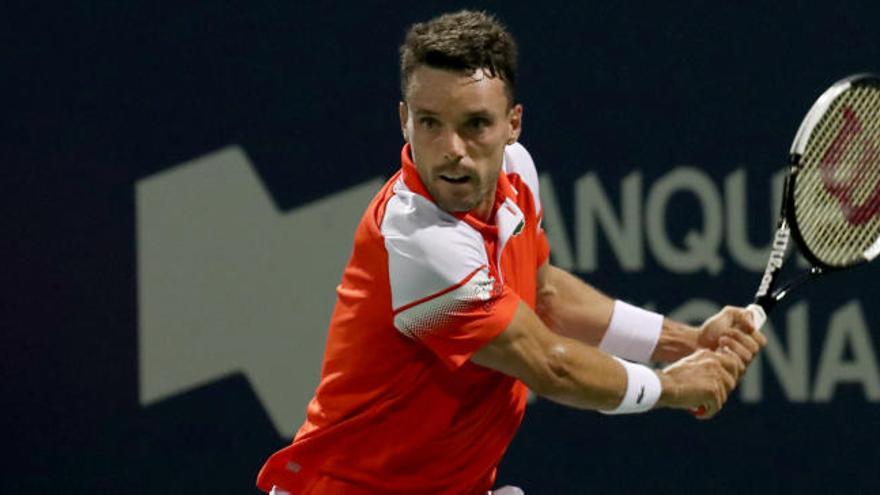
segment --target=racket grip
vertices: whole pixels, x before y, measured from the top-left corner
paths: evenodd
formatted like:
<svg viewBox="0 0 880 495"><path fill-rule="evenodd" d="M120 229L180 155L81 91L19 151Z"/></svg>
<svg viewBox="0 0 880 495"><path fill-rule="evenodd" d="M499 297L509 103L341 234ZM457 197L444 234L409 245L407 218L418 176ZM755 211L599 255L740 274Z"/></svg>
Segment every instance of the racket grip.
<svg viewBox="0 0 880 495"><path fill-rule="evenodd" d="M753 319L753 323L756 329L760 330L762 326L763 326L767 319L767 315L764 309L760 305L752 303L745 308L751 313Z"/></svg>

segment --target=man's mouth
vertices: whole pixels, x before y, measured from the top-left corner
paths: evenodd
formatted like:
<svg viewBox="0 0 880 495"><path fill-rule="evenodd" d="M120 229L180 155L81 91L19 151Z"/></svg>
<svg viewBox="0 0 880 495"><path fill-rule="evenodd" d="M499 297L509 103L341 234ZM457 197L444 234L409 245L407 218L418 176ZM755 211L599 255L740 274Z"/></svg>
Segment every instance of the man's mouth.
<svg viewBox="0 0 880 495"><path fill-rule="evenodd" d="M468 182L470 176L464 175L460 176L443 174L439 176L444 181L455 184L462 184Z"/></svg>

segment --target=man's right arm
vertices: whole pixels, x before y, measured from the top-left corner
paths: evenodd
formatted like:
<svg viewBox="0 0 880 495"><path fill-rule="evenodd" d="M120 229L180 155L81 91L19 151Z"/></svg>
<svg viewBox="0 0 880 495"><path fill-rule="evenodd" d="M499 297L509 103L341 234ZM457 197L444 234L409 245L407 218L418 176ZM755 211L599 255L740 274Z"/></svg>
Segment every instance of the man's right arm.
<svg viewBox="0 0 880 495"><path fill-rule="evenodd" d="M507 329L473 355L471 362L518 378L537 394L559 403L577 408L608 411L617 408L621 403L627 390L628 380L628 369L616 359L596 348L550 331L528 306L520 302L513 318ZM740 358L730 351L700 351L657 373L661 386L660 395L655 407L667 407L693 409L703 406L706 410L704 417L708 418L718 412L745 366Z"/></svg>

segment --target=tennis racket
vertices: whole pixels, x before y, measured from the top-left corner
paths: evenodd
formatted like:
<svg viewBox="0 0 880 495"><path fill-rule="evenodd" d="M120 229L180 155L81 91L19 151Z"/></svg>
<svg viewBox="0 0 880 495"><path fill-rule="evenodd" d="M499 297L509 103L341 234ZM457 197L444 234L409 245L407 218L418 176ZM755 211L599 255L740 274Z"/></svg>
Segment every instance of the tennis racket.
<svg viewBox="0 0 880 495"><path fill-rule="evenodd" d="M792 143L780 214L768 262L753 302L746 309L750 311L756 328L761 328L766 321L768 312L793 289L824 274L869 262L880 254L880 78L870 74L860 74L848 77L835 83L818 98L803 120ZM792 238L812 267L783 284L777 280ZM703 416L706 410L704 405L690 411L696 416Z"/></svg>
<svg viewBox="0 0 880 495"><path fill-rule="evenodd" d="M818 98L802 121L792 144L780 215L769 259L754 300L747 308L753 314L755 327L760 328L767 320L767 313L793 289L824 274L870 262L880 254L880 77L869 74L861 74L848 77L835 83ZM791 238L812 267L783 284L777 281Z"/></svg>

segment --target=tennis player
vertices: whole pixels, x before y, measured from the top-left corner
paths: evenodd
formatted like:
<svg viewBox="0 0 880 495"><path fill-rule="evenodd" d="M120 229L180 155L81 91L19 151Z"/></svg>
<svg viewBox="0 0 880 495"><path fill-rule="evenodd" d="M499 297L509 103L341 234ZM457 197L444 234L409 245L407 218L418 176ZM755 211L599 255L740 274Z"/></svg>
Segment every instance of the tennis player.
<svg viewBox="0 0 880 495"><path fill-rule="evenodd" d="M464 10L411 26L401 50L401 85L400 122L405 142L400 155L401 167L371 201L355 233L353 254L344 272L330 326L320 385L308 407L307 418L290 445L271 456L258 475L257 487L278 494L485 494L493 488L498 464L524 416L528 388L549 399L573 407L615 414L638 413L661 407L702 410L704 419L717 414L751 359L765 342L744 309L728 307L696 329L608 297L548 262L549 246L541 225L542 212L536 168L530 155L517 141L522 129L523 107L515 103L516 47L513 38L491 15ZM675 362L658 372L636 362ZM508 486L506 493L522 493Z"/></svg>

